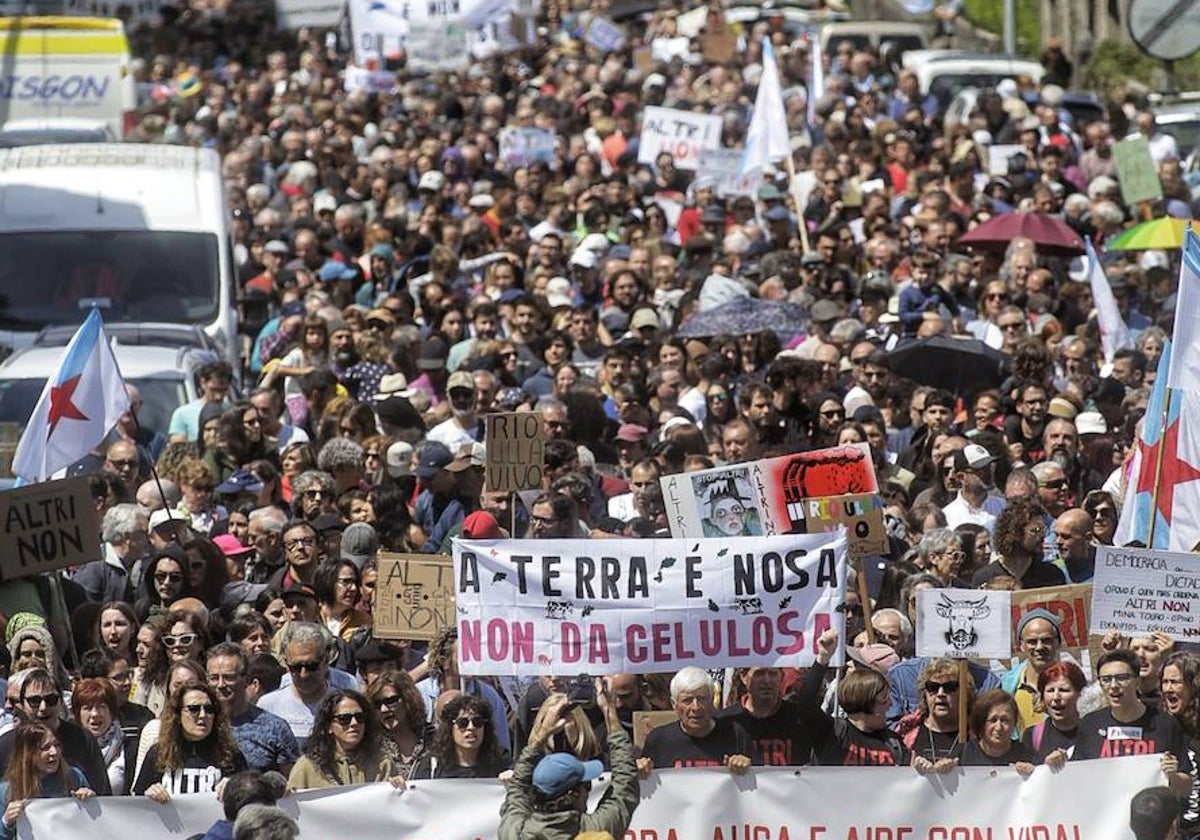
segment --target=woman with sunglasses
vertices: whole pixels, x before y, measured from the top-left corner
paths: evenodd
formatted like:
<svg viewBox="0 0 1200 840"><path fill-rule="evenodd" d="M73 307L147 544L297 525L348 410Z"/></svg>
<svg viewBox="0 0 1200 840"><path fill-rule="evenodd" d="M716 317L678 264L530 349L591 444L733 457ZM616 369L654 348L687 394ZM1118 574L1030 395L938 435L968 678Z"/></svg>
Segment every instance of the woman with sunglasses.
<svg viewBox="0 0 1200 840"><path fill-rule="evenodd" d="M841 400L831 393L826 392L813 397L810 401L810 406L812 410L812 426L810 434L811 443L813 448L822 448L831 447L836 445L839 430L846 418L846 413Z"/></svg>
<svg viewBox="0 0 1200 840"><path fill-rule="evenodd" d="M17 727L7 771L0 783L0 802L4 808L0 823L0 840L10 840L17 837L17 821L31 799L71 796L82 802L97 796L84 772L66 761L60 741L52 730L42 724L30 723Z"/></svg>
<svg viewBox="0 0 1200 840"><path fill-rule="evenodd" d="M142 623L152 616L160 616L168 612L171 603L192 595L189 579L189 559L183 549L175 544L169 544L152 555L143 575L140 586L140 594L135 604L135 614Z"/></svg>
<svg viewBox="0 0 1200 840"><path fill-rule="evenodd" d="M952 767L962 749L958 740L959 718L959 691L968 691L968 709L974 698L974 684L969 674L966 686L961 684L958 664L950 658L930 659L922 670L917 683L920 693L918 710L902 718L896 728L913 754L915 767L942 772Z"/></svg>
<svg viewBox="0 0 1200 840"><path fill-rule="evenodd" d="M491 707L487 701L473 695L458 695L445 704L438 718L438 725L431 748L417 763L409 779L458 778L494 778L509 768L510 763L506 752L497 741Z"/></svg>
<svg viewBox="0 0 1200 840"><path fill-rule="evenodd" d="M257 408L246 399L236 403L222 414L218 426L218 432L215 444L207 448L204 457L204 462L208 467L215 483L219 484L225 481L240 468L255 460L268 458L272 454L266 445L260 416Z"/></svg>
<svg viewBox="0 0 1200 840"><path fill-rule="evenodd" d="M322 701L315 714L312 733L306 743L304 753L293 767L288 780L289 787L296 790L354 785L387 780L397 787L404 787L404 778L399 772L395 744L387 737L373 706L362 694L353 690L335 690Z"/></svg>
<svg viewBox="0 0 1200 840"><path fill-rule="evenodd" d="M161 638L161 642L166 650L168 659L172 663L188 660L202 661L204 652L208 646L208 637L205 628L194 613L184 610L174 610L166 616L165 631Z"/></svg>
<svg viewBox="0 0 1200 840"><path fill-rule="evenodd" d="M318 603L320 619L336 636L348 642L358 633L371 625L371 615L356 608L361 588L361 578L357 566L351 561L344 558L322 562L313 576L313 590Z"/></svg>
<svg viewBox="0 0 1200 840"><path fill-rule="evenodd" d="M214 689L205 682L196 680L186 682L174 691L166 708L157 742L150 748L132 789L133 795L143 795L160 804L166 804L175 795L197 793L219 793L228 776L247 769L246 761L236 746L231 728Z"/></svg>
<svg viewBox="0 0 1200 840"><path fill-rule="evenodd" d="M145 724L139 736L136 758L132 770L127 768L127 781L130 785L139 773L151 747L156 743L160 734L168 698L184 684L192 681L207 682L207 677L205 669L198 660L184 659L169 665L165 672L164 683L156 691L147 705L157 716Z"/></svg>
<svg viewBox="0 0 1200 840"><path fill-rule="evenodd" d="M1116 504L1112 495L1106 491L1100 490L1093 490L1088 493L1084 499L1083 508L1093 519L1092 537L1100 545L1113 546L1115 532L1119 516Z"/></svg>
<svg viewBox="0 0 1200 840"><path fill-rule="evenodd" d="M397 748L398 770L407 777L427 747L432 730L426 720L424 701L409 674L402 671L384 673L369 685L366 695L377 711L383 728Z"/></svg>

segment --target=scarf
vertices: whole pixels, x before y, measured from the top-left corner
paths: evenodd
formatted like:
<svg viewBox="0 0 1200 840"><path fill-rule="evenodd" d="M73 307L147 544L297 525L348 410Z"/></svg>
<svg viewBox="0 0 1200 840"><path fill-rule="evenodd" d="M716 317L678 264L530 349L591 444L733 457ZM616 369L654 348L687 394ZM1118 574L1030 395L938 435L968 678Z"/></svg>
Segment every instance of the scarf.
<svg viewBox="0 0 1200 840"><path fill-rule="evenodd" d="M122 754L124 743L124 735L119 720L114 718L110 726L102 735L98 736L97 741L103 755L105 765L109 766Z"/></svg>

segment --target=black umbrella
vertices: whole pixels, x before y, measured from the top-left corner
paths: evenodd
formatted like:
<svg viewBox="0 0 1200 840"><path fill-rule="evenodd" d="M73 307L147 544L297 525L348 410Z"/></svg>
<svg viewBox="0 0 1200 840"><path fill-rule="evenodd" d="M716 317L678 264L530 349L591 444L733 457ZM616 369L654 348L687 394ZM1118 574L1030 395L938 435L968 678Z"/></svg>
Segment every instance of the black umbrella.
<svg viewBox="0 0 1200 840"><path fill-rule="evenodd" d="M985 389L995 387L1002 383L1008 374L1009 359L998 350L977 339L939 335L930 338L904 341L888 355L887 366L895 373L919 384L945 389L956 395L968 396Z"/></svg>
<svg viewBox="0 0 1200 840"><path fill-rule="evenodd" d="M677 335L683 338L704 338L726 333L734 335L756 334L772 330L784 341L806 331L809 319L805 309L795 304L770 301L758 298L740 297L713 309L693 315L685 321L677 331Z"/></svg>

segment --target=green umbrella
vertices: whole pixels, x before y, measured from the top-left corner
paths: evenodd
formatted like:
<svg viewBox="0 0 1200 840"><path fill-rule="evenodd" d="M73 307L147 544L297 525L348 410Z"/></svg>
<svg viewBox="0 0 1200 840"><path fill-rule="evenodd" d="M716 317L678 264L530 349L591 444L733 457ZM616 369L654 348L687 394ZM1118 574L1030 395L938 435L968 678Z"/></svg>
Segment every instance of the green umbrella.
<svg viewBox="0 0 1200 840"><path fill-rule="evenodd" d="M1105 247L1107 251L1156 250L1164 250L1179 249L1183 247L1184 233L1190 221L1171 217L1162 217L1136 225L1110 240Z"/></svg>

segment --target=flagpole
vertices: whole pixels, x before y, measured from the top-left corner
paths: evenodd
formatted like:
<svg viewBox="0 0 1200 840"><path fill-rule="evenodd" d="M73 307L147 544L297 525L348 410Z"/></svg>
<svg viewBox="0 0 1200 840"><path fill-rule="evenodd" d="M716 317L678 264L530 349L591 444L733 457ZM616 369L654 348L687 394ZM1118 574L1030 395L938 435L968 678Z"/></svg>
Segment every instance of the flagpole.
<svg viewBox="0 0 1200 840"><path fill-rule="evenodd" d="M800 191L792 152L785 157L786 170L789 178L789 190L792 196L797 215L803 253L807 254L811 252L811 248L804 214L800 204Z"/></svg>

